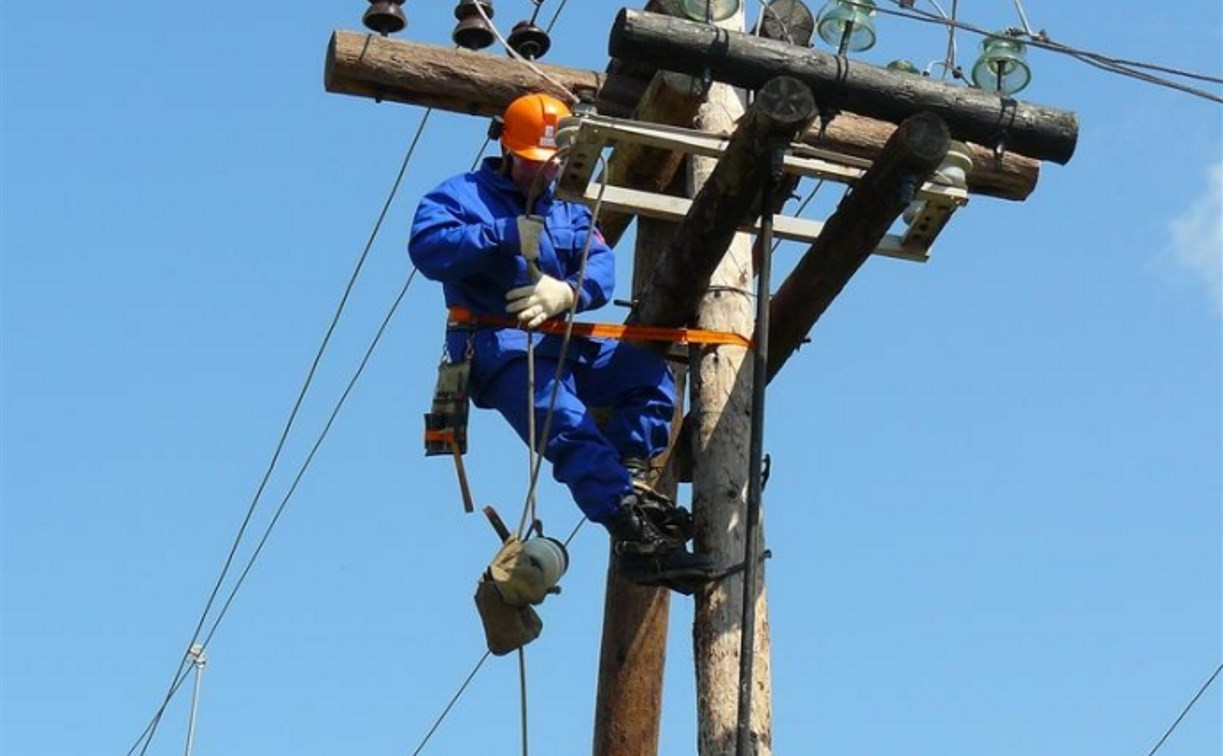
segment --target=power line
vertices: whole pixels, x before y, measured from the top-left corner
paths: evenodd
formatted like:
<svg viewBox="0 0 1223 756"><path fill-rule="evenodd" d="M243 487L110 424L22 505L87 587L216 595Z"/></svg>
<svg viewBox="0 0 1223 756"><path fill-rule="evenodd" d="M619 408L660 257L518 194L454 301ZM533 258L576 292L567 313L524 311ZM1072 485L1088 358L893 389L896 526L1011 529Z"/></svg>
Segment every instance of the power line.
<svg viewBox="0 0 1223 756"><path fill-rule="evenodd" d="M560 4L548 24L545 30L547 33L551 33L551 30L558 20L567 3L568 0L561 0Z"/></svg>
<svg viewBox="0 0 1223 756"><path fill-rule="evenodd" d="M376 347L402 301L415 277L417 270L413 269L393 302L354 373L342 393L323 428L312 447L256 547L222 607L204 640L202 645L206 647L216 631L238 591L257 559L284 510L330 430L340 411L368 363Z"/></svg>
<svg viewBox="0 0 1223 756"><path fill-rule="evenodd" d="M407 292L416 274L414 268L392 304L354 373L333 409L327 421L312 447L255 548L235 582L207 633L199 644L200 652L207 648L227 613L233 601L267 542L272 532L330 430L339 413L366 366L380 340ZM151 724L137 741L136 746L144 738L144 744L139 753L143 756L151 743L166 706L187 678L190 668L180 670L166 697L165 702L156 714Z"/></svg>
<svg viewBox="0 0 1223 756"><path fill-rule="evenodd" d="M1223 84L1223 78L1186 71L1156 64L1128 61L1076 48L1054 41L1042 30L1032 34L1020 29L1012 29L1007 32L1026 37L1026 43L1033 47L1067 55L1093 66L1114 73L1223 104L1223 97L1213 93L1149 74L1134 69L1146 69L1206 82ZM913 7L911 0L890 0L900 8L898 10L876 5L875 10L881 13L924 22L942 25L988 37L997 37L1000 33L987 30L969 23L935 14Z"/></svg>
<svg viewBox="0 0 1223 756"><path fill-rule="evenodd" d="M143 732L127 752L127 756L131 756L139 746L141 755L145 754L154 737L165 710L189 672L190 650L197 642L215 601L233 563L234 558L277 463L324 354L384 221L432 111L431 107L425 111L367 241L354 267L332 319L328 326L274 450L273 455L250 503L192 635L188 648L160 705ZM210 639L254 560L253 556L208 634ZM392 308L393 313L411 281L411 276ZM268 536L266 531L256 551L256 555ZM385 326L385 322L375 338L375 345ZM364 359L357 375L366 363ZM285 505L283 501L277 517Z"/></svg>
<svg viewBox="0 0 1223 756"><path fill-rule="evenodd" d="M491 653L491 651L485 651L443 710L428 731L411 756L418 756L452 708L465 691Z"/></svg>
<svg viewBox="0 0 1223 756"><path fill-rule="evenodd" d="M1223 668L1222 662L1214 671L1210 678L1206 681L1172 724L1148 754L1147 756L1153 756L1160 748L1198 700L1219 675Z"/></svg>

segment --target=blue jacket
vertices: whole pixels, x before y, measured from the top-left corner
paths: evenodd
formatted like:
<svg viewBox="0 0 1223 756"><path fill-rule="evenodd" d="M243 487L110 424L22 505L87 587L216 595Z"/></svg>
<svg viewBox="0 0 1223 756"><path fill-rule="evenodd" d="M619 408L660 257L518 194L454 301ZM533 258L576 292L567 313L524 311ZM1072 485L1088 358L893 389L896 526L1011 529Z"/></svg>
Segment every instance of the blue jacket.
<svg viewBox="0 0 1223 756"><path fill-rule="evenodd" d="M500 158L487 158L477 171L452 177L424 196L416 211L408 247L412 261L424 276L442 282L446 306L463 306L475 312L508 318L505 295L511 288L531 284L517 231L517 217L525 213L525 198L509 176L500 174ZM588 253L585 275L578 296L578 311L597 308L608 302L613 292L615 275L614 253L593 226L591 213L584 205L558 200L549 186L536 201L534 213L545 218L545 233L540 237L539 264L543 273L568 282L577 289L582 250L589 235L594 234ZM508 360L525 354L527 333L515 328L482 328L475 334L476 363L473 378L489 377ZM453 329L448 338L448 350L455 359L464 354L468 333ZM559 353L560 336L536 336L536 345L541 354L554 356ZM567 356L580 361L589 350L572 343Z"/></svg>

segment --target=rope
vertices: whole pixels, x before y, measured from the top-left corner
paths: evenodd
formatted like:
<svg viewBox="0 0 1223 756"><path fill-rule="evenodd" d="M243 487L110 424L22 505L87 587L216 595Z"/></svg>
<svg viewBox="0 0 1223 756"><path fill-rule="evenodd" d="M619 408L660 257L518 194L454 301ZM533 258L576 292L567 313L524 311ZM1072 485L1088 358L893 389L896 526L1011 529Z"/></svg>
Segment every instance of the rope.
<svg viewBox="0 0 1223 756"><path fill-rule="evenodd" d="M534 400L535 396L535 366L534 333L527 332L528 347L527 352L527 365L528 379L527 391L528 433L528 477L535 468L535 461L538 455L538 438L536 434L536 424ZM533 488L528 491L526 506L518 530L518 537L521 539L525 533L528 523L533 523L537 518L537 499Z"/></svg>
<svg viewBox="0 0 1223 756"><path fill-rule="evenodd" d="M522 756L529 756L528 719L527 688L527 678L525 658L525 651L523 647L518 647L519 675L521 727Z"/></svg>
<svg viewBox="0 0 1223 756"><path fill-rule="evenodd" d="M496 38L502 45L511 57L520 61L540 77L552 85L566 98L571 102L576 103L580 100L562 83L545 73L531 61L523 56L513 49L485 12L483 6L479 3L473 4Z"/></svg>
<svg viewBox="0 0 1223 756"><path fill-rule="evenodd" d="M573 320L584 281L589 250L596 232L596 226L601 210L604 193L607 183L602 180L592 212L590 231L587 235L581 252L576 290L578 292L565 315L565 327L560 348L549 401L542 430L540 436L546 439L550 432L555 406L559 392L560 381L574 325ZM523 518L520 524L518 533L520 538L525 532L526 517L535 493L543 457L539 455L534 458L524 508ZM608 174L605 159L600 154L599 162L603 164L603 175ZM532 403L532 415L535 407Z"/></svg>

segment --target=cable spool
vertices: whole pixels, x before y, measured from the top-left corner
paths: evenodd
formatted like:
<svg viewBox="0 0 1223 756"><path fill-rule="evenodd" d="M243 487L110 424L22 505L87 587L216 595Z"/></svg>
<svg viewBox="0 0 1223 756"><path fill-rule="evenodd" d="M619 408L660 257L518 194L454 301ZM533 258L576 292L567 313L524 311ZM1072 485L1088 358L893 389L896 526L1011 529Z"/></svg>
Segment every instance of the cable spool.
<svg viewBox="0 0 1223 756"><path fill-rule="evenodd" d="M528 540L523 546L524 552L532 565L538 568L546 591L551 592L556 588L560 579L566 572L569 565L569 559L567 551L563 543L553 537L540 536Z"/></svg>

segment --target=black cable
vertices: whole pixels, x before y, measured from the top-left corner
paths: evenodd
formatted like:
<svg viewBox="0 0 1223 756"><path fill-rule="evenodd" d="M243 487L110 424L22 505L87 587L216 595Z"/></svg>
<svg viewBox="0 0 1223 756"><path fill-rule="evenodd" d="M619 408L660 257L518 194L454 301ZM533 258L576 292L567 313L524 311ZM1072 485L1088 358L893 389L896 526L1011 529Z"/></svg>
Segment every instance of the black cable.
<svg viewBox="0 0 1223 756"><path fill-rule="evenodd" d="M487 148L491 141L491 137L486 137L474 160L470 170L475 171L479 165L482 158Z"/></svg>
<svg viewBox="0 0 1223 756"><path fill-rule="evenodd" d="M485 651L483 655L479 660L431 727L415 750L412 752L411 756L418 756L424 747L466 689L484 663L491 656L491 651Z"/></svg>
<svg viewBox="0 0 1223 756"><path fill-rule="evenodd" d="M249 505L224 563L220 574L210 593L182 660L162 702L143 732L127 752L127 756L131 756L144 741L140 754L145 754L152 741L165 710L184 679L189 665L190 648L195 645L232 564L234 558L282 451L319 365L379 231L384 221L432 110L428 108L425 112L402 162L391 189L368 239L358 259L336 310L323 338L276 445L272 458Z"/></svg>
<svg viewBox="0 0 1223 756"><path fill-rule="evenodd" d="M380 340L407 292L418 271L414 268L402 287L366 351L356 370L339 398L328 419L295 477L288 491L282 500L243 570L239 576L202 644L206 648L218 628L234 598L257 559L279 519L331 428L341 409L364 370Z"/></svg>
<svg viewBox="0 0 1223 756"><path fill-rule="evenodd" d="M550 33L553 27L557 21L561 13L564 9L567 3L567 0L561 0L560 4L545 29L545 33Z"/></svg>
<svg viewBox="0 0 1223 756"><path fill-rule="evenodd" d="M361 375L417 272L414 268L392 305L363 357L306 458L239 576L200 645L201 649L206 649L227 613L235 597L265 545L282 514L352 390ZM144 740L140 755L144 756L151 743L166 706L189 675L190 667L180 669L163 704L148 727L133 746L133 750Z"/></svg>
<svg viewBox="0 0 1223 756"><path fill-rule="evenodd" d="M799 206L794 213L794 217L800 217L803 212L825 182L825 178L820 178L804 200ZM779 238L772 244L771 252L776 252L783 240Z"/></svg>
<svg viewBox="0 0 1223 756"><path fill-rule="evenodd" d="M1223 664L1220 664L1214 671L1210 677L1203 685L1192 699L1148 754L1147 756L1153 756L1168 738L1198 700L1219 675L1223 668Z"/></svg>

